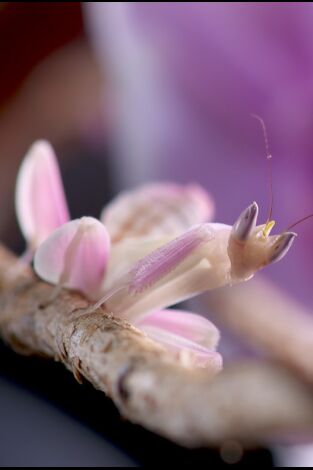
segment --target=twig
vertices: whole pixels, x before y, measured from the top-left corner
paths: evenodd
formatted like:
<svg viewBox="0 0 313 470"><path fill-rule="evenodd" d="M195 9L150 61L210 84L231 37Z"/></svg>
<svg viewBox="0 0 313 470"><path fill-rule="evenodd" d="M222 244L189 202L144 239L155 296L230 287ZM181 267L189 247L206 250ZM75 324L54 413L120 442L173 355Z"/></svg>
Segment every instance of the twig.
<svg viewBox="0 0 313 470"><path fill-rule="evenodd" d="M111 397L123 416L179 443L190 447L218 444L227 439L240 439L246 442L259 442L274 436L313 432L313 399L311 389L282 367L268 362L250 362L229 366L214 379L206 371L187 368L178 360L174 358L159 345L151 341L125 321L114 318L102 309L87 315L80 315L78 311L86 306L86 302L80 295L64 291L48 306L42 307L51 294L52 287L35 279L30 272L18 273L18 277L12 283L12 277L6 278L6 273L16 263L16 259L5 248L0 248L0 333L3 339L17 351L26 354L42 355L63 362L74 374L78 381L87 380Z"/></svg>

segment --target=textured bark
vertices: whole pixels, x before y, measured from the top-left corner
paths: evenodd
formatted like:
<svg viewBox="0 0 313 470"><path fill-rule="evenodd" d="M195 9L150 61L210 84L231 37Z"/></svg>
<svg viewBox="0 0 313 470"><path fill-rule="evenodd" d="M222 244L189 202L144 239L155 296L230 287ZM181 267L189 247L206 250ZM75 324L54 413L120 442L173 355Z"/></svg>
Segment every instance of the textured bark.
<svg viewBox="0 0 313 470"><path fill-rule="evenodd" d="M149 339L125 321L114 318L102 308L88 315L83 315L81 309L87 305L86 300L77 294L64 291L48 303L54 288L35 279L30 271L16 275L19 269L15 258L2 247L0 253L0 333L3 339L18 352L30 355L42 355L61 362L73 372L78 381L85 379L111 397L123 416L179 443L190 447L218 444L228 439L240 439L245 442L258 442L282 435L313 432L313 400L311 388L281 366L265 362L250 362L228 366L219 376L213 377L206 371L191 369L184 365L183 359L174 358L159 345Z"/></svg>

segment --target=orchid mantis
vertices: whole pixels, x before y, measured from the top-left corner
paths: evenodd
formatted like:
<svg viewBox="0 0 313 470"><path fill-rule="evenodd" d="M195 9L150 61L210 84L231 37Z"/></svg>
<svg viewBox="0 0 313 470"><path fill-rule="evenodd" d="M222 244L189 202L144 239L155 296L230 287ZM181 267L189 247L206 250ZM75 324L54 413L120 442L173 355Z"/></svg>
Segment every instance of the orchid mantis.
<svg viewBox="0 0 313 470"><path fill-rule="evenodd" d="M126 274L113 283L101 299L96 304L95 309L105 302L108 309L120 316L124 316L130 319L155 308L161 308L187 299L205 291L248 280L260 269L283 258L291 246L296 235L293 231L270 237L270 231L274 224L271 220L265 224L257 226L258 205L254 202L240 216L233 226L211 223L202 224L193 227L180 236L157 248L135 263Z"/></svg>
<svg viewBox="0 0 313 470"><path fill-rule="evenodd" d="M127 319L153 339L158 341L170 350L188 357L188 363L208 367L213 371L221 370L222 358L216 351L219 336L215 326L203 317L187 312L163 309L208 290L248 280L260 269L280 259L287 253L297 235L291 231L274 236L269 235L275 222L257 225L258 207L255 202L243 211L233 226L206 222L213 217L214 206L208 194L201 188L195 185L182 186L171 183L154 183L120 194L101 214L101 223L90 216L68 222L68 213L58 171L51 164L51 149L47 145L39 147L45 156L38 158L38 144L33 147L22 165L17 184L17 212L21 227L32 247L36 247L34 259L34 268L39 277L55 285L81 291L92 303L83 313L91 313L102 305L114 315ZM47 214L36 200L39 195L46 197L50 196ZM45 181L49 182L45 193Z"/></svg>

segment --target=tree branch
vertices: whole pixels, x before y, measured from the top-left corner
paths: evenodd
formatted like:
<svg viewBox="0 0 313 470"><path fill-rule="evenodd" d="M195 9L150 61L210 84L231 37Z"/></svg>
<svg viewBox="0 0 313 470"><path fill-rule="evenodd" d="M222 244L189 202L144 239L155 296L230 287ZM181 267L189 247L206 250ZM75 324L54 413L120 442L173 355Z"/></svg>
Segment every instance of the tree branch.
<svg viewBox="0 0 313 470"><path fill-rule="evenodd" d="M89 315L82 315L80 310L87 305L86 300L79 295L65 290L53 301L47 304L53 290L51 286L37 280L29 270L14 277L11 272L18 272L18 265L15 257L4 248L0 248L0 336L19 353L41 355L64 363L67 368L72 371L79 382L85 379L110 396L124 417L181 444L191 447L218 444L227 439L240 439L246 442L259 442L274 436L313 432L313 400L311 388L281 366L267 362L250 362L228 366L221 374L213 378L205 370L195 370L184 366L183 361L173 357L160 345L150 340L125 321L115 318L101 308Z"/></svg>

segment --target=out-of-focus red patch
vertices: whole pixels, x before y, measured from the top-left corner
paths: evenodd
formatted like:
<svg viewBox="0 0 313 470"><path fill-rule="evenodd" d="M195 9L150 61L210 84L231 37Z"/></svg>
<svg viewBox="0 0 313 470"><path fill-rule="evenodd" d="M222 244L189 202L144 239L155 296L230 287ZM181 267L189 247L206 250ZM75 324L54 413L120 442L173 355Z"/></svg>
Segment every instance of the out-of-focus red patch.
<svg viewBox="0 0 313 470"><path fill-rule="evenodd" d="M83 34L83 22L80 2L4 2L0 8L0 64L1 72L0 107L11 97L34 66L53 51Z"/></svg>

